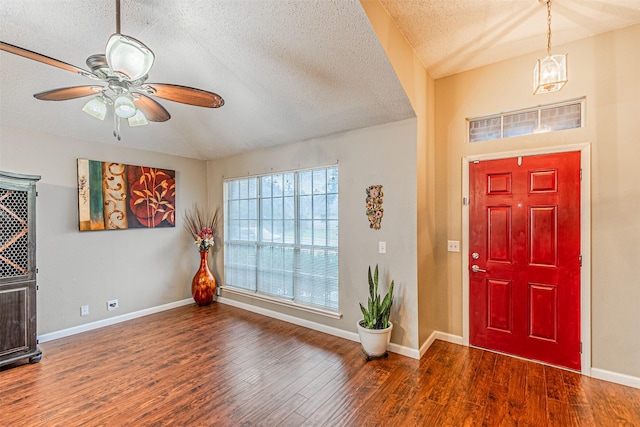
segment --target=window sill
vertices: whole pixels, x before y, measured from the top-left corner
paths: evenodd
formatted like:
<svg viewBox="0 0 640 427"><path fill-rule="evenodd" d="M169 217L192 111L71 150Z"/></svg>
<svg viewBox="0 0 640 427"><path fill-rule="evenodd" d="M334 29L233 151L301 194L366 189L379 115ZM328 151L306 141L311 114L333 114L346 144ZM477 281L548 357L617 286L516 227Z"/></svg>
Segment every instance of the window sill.
<svg viewBox="0 0 640 427"><path fill-rule="evenodd" d="M342 319L342 314L338 312L334 312L324 309L307 306L291 301L281 299L238 288L236 288L225 286L220 286L221 291L239 295L253 299L264 301L282 306L316 314L335 319Z"/></svg>

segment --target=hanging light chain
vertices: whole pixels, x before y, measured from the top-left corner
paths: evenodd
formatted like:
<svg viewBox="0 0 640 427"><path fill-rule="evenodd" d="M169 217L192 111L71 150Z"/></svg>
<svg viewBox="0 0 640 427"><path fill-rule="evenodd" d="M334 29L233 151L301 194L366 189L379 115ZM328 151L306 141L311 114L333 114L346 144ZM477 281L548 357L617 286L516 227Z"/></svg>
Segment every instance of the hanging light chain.
<svg viewBox="0 0 640 427"><path fill-rule="evenodd" d="M121 28L120 9L120 0L116 0L116 34L121 34Z"/></svg>
<svg viewBox="0 0 640 427"><path fill-rule="evenodd" d="M547 37L548 41L547 48L548 56L551 56L551 0L546 0L547 6L547 22L548 26Z"/></svg>

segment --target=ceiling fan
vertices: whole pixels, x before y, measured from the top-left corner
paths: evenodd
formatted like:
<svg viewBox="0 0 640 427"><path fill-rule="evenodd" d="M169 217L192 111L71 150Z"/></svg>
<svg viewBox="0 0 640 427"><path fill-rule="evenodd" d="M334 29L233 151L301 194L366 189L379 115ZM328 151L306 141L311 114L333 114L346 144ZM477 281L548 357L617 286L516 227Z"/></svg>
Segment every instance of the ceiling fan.
<svg viewBox="0 0 640 427"><path fill-rule="evenodd" d="M201 107L218 108L224 105L224 100L218 94L200 89L180 85L157 83L146 83L149 71L153 64L155 56L149 48L134 38L120 33L120 0L116 0L116 33L109 38L106 47L105 54L95 54L88 57L86 63L90 71L85 70L50 57L0 41L0 50L11 53L87 77L102 83L54 89L34 94L35 99L50 101L61 101L90 96L95 96L84 105L83 111L101 120L105 117L108 107L113 108L114 126L114 136L120 141L120 119L128 119L130 126L146 125L148 121L161 122L169 120L171 116L165 108L150 96Z"/></svg>

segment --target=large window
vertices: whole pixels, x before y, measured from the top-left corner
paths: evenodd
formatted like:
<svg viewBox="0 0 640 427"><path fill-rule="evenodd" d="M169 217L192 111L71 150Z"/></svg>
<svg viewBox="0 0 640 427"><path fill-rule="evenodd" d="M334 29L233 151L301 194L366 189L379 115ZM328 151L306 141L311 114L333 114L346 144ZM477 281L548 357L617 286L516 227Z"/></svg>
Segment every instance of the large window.
<svg viewBox="0 0 640 427"><path fill-rule="evenodd" d="M225 180L225 286L242 289L308 306L338 312L338 166L236 179Z"/></svg>

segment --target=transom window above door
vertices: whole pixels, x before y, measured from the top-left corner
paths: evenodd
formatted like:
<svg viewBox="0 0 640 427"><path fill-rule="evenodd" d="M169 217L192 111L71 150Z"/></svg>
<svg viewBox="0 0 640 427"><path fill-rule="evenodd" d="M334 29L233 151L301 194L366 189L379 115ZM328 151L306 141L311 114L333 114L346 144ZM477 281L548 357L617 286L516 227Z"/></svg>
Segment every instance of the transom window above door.
<svg viewBox="0 0 640 427"><path fill-rule="evenodd" d="M468 139L469 143L547 132L584 127L584 108L585 98L580 98L559 103L548 104L507 112L503 112L495 114L469 118L467 120Z"/></svg>

